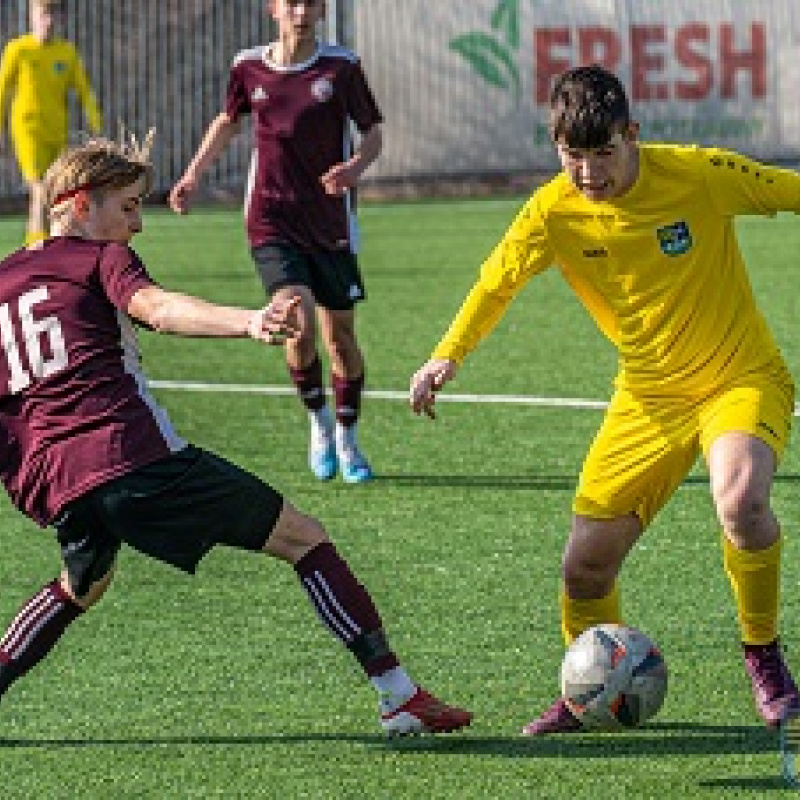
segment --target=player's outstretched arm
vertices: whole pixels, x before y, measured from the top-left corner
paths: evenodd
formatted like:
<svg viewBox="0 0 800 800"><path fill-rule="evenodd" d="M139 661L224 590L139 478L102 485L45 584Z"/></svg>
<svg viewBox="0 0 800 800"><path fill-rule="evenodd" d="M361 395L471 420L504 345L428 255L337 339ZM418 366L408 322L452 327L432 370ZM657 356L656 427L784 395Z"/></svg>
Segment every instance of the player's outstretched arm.
<svg viewBox="0 0 800 800"><path fill-rule="evenodd" d="M446 383L454 378L458 367L455 361L447 360L431 359L413 375L411 380L409 402L415 414L425 413L430 419L435 419L435 395Z"/></svg>
<svg viewBox="0 0 800 800"><path fill-rule="evenodd" d="M240 129L240 123L232 121L227 113L223 111L210 124L195 155L182 176L177 182L169 194L168 202L173 211L179 214L184 214L188 213L191 200L199 185L200 180L207 169L225 149Z"/></svg>
<svg viewBox="0 0 800 800"><path fill-rule="evenodd" d="M186 336L235 338L247 336L268 344L281 344L288 338L293 338L299 334L298 307L301 298L279 299L258 310L253 310L214 304L193 296L167 291L156 285L150 285L136 292L128 304L127 311L129 315L157 332Z"/></svg>

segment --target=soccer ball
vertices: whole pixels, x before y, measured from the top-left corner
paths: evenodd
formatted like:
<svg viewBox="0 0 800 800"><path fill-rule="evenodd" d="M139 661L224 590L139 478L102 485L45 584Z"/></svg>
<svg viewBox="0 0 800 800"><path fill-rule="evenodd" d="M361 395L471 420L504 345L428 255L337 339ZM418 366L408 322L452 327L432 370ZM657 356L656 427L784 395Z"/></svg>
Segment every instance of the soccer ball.
<svg viewBox="0 0 800 800"><path fill-rule="evenodd" d="M590 628L573 641L566 653L561 666L561 690L567 705L586 729L615 730L637 726L656 714L665 699L667 688L667 666L654 641L636 628L613 624L604 624Z"/></svg>

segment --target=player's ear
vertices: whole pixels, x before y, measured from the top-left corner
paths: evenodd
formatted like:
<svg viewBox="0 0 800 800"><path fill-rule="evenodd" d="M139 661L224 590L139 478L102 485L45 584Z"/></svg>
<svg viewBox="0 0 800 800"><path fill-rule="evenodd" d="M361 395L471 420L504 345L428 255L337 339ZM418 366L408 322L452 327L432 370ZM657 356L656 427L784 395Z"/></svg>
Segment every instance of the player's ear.
<svg viewBox="0 0 800 800"><path fill-rule="evenodd" d="M640 126L638 122L631 121L628 124L623 134L626 141L632 143L638 140Z"/></svg>
<svg viewBox="0 0 800 800"><path fill-rule="evenodd" d="M82 219L88 216L90 200L87 191L79 191L75 196L73 202L73 208L76 216Z"/></svg>

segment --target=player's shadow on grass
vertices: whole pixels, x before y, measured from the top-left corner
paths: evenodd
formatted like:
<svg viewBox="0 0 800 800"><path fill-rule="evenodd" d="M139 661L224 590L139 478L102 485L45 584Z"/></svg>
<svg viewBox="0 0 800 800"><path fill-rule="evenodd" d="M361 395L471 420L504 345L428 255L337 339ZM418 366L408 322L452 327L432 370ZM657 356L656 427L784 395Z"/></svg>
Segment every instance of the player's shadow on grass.
<svg viewBox="0 0 800 800"><path fill-rule="evenodd" d="M577 734L559 737L527 738L519 735L480 737L471 733L391 739L378 734L320 733L225 736L201 735L146 737L24 738L0 738L0 749L27 748L94 748L127 746L136 747L161 747L165 745L278 746L311 744L325 742L387 748L397 752L433 752L441 754L494 756L508 758L616 758L746 754L777 752L777 733L760 726L730 726L667 722L653 724L629 733L603 734Z"/></svg>
<svg viewBox="0 0 800 800"><path fill-rule="evenodd" d="M429 751L438 753L475 754L513 758L558 758L581 759L645 758L674 756L739 755L773 752L777 753L778 743L777 733L762 726L728 726L678 722L674 723L656 723L633 731L608 734L576 734L538 738L514 737L493 737L475 738L468 735L440 738L417 738L393 740L387 745L398 751Z"/></svg>
<svg viewBox="0 0 800 800"><path fill-rule="evenodd" d="M471 488L573 491L577 485L577 476L524 474L512 475L504 474L488 475L419 474L379 474L374 477L373 481L404 486L439 488L444 487L467 487ZM689 487L708 487L709 480L707 475L692 475L683 480L683 485ZM778 474L773 478L774 483L800 483L800 474Z"/></svg>

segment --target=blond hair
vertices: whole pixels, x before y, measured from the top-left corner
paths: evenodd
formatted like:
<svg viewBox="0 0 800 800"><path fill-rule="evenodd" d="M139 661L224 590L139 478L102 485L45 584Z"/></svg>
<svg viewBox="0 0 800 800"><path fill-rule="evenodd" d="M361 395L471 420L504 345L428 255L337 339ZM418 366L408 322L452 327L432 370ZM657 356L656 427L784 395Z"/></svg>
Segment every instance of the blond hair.
<svg viewBox="0 0 800 800"><path fill-rule="evenodd" d="M86 191L102 197L103 191L122 188L144 179L143 195L149 193L152 184L153 172L150 156L155 130L151 129L143 141L139 142L136 137L123 130L118 142L102 137L88 139L83 143L65 150L48 169L43 179L45 206L51 219L58 215L62 208L68 208L66 202L80 191Z"/></svg>

